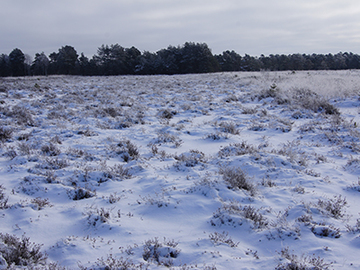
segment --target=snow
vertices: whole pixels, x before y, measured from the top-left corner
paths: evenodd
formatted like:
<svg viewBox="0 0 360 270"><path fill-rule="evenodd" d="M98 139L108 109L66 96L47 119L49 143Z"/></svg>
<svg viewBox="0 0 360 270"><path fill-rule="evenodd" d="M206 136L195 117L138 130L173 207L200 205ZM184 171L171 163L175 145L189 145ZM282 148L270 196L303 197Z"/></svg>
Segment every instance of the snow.
<svg viewBox="0 0 360 270"><path fill-rule="evenodd" d="M360 198L360 129L360 71L343 71L285 72L248 72L163 76L131 76L97 77L57 76L1 79L0 158L1 191L0 196L0 232L21 238L24 234L33 242L41 245L41 251L47 254L47 263L55 262L69 269L77 269L81 266L90 269L103 269L107 265L113 269L126 262L134 268L164 269L170 266L174 269L271 269L285 266L293 258L311 268L316 262L324 269L360 269L360 215L358 206ZM223 172L240 169L251 189L238 188L227 181ZM326 113L324 107L337 108L341 115ZM12 130L10 136L5 136L4 129ZM1 256L0 267L7 265Z"/></svg>

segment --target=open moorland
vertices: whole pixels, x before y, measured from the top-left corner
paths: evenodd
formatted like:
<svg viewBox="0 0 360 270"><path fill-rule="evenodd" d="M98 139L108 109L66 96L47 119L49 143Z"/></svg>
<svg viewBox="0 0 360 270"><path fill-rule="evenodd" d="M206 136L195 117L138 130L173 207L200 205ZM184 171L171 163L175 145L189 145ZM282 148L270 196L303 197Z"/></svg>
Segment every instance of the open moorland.
<svg viewBox="0 0 360 270"><path fill-rule="evenodd" d="M360 71L341 71L281 72L238 72L190 75L89 77L65 76L2 78L0 84L0 269L292 269L360 269Z"/></svg>

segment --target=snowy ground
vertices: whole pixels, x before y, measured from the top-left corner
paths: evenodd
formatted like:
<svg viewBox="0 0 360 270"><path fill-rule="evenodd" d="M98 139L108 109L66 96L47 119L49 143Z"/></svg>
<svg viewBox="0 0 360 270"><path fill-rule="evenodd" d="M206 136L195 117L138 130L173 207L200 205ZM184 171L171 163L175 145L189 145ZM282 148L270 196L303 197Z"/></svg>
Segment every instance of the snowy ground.
<svg viewBox="0 0 360 270"><path fill-rule="evenodd" d="M38 265L41 269L119 269L273 269L292 269L289 264L317 269L360 269L360 143L360 71L314 72L295 72L222 73L197 75L153 76L82 77L65 76L0 79L0 173L1 177L0 196L0 265L10 258L15 246L5 239L10 238L27 243L29 249L42 246L40 250L23 259L22 264ZM40 258L30 258L36 253Z"/></svg>

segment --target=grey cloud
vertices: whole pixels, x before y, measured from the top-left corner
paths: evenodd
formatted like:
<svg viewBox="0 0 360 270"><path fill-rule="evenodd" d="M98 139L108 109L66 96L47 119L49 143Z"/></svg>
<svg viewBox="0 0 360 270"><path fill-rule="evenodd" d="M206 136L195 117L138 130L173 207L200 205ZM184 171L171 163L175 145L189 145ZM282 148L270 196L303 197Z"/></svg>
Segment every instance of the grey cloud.
<svg viewBox="0 0 360 270"><path fill-rule="evenodd" d="M43 51L48 54L65 45L72 45L77 49L78 53L82 52L91 57L100 45L118 43L125 47L134 46L142 50L156 51L169 45L179 45L187 41L206 42L215 54L231 48L241 54L247 53L253 55L276 53L334 53L347 50L357 53L360 43L358 32L360 21L360 8L357 1L311 0L296 1L290 0L264 0L250 1L228 0L219 1L211 0L136 0L132 1L116 0L69 0L57 1L33 0L3 1L0 13L0 34L2 38L0 45L0 53L8 53L16 47L31 55Z"/></svg>

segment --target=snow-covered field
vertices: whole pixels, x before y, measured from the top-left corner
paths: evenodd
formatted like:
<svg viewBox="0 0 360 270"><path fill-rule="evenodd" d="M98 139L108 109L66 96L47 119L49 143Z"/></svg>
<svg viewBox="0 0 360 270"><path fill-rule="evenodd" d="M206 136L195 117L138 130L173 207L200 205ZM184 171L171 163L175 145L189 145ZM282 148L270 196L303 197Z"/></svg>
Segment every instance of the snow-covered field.
<svg viewBox="0 0 360 270"><path fill-rule="evenodd" d="M336 269L360 269L360 129L360 71L314 72L295 72L221 73L196 75L91 77L60 76L0 79L0 185L0 265L21 264L41 269L163 269Z"/></svg>

